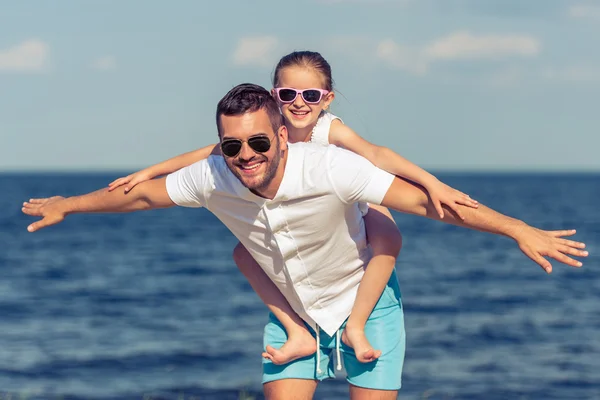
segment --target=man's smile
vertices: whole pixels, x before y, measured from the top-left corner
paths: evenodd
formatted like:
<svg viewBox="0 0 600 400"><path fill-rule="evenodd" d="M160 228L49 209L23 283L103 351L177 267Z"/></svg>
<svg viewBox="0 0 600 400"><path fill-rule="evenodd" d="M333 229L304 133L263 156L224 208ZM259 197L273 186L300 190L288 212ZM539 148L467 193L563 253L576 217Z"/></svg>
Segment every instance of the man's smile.
<svg viewBox="0 0 600 400"><path fill-rule="evenodd" d="M243 163L237 163L235 164L238 169L245 175L253 175L257 172L258 172L260 168L260 167L266 162L262 160L260 161L255 161Z"/></svg>

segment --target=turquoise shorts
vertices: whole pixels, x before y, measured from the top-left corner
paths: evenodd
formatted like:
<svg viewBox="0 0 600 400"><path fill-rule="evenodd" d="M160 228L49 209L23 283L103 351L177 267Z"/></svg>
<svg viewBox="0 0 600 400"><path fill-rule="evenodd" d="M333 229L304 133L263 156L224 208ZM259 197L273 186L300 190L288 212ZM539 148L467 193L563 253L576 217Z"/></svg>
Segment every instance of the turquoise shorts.
<svg viewBox="0 0 600 400"><path fill-rule="evenodd" d="M351 384L363 388L383 390L398 390L401 386L401 380L405 351L405 336L403 312L399 287L395 271L383 293L366 323L365 329L366 337L374 348L382 351L382 355L375 361L368 363L362 363L357 360L353 349L340 342L340 351L345 369L347 374L346 379ZM320 373L317 372L317 354L296 360L284 365L276 365L267 359L263 359L263 383L290 378L300 379L321 380L335 377L334 367L338 360L334 360L336 351L336 336L330 336L319 329L320 343L319 353L320 365ZM272 313L264 330L264 348L268 344L279 349L287 339L286 331L283 326ZM307 326L312 335L316 338L316 334L313 329ZM340 327L340 336L345 328L346 322Z"/></svg>

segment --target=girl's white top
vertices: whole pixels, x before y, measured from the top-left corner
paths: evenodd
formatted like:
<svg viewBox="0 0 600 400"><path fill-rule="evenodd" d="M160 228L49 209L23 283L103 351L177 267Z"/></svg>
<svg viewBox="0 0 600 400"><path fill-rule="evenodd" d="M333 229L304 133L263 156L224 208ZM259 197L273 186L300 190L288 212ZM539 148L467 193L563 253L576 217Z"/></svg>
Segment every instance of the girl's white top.
<svg viewBox="0 0 600 400"><path fill-rule="evenodd" d="M340 118L326 111L323 111L320 116L312 132L310 142L320 144L325 146L330 144L329 138L330 128L333 120L337 119L343 122Z"/></svg>

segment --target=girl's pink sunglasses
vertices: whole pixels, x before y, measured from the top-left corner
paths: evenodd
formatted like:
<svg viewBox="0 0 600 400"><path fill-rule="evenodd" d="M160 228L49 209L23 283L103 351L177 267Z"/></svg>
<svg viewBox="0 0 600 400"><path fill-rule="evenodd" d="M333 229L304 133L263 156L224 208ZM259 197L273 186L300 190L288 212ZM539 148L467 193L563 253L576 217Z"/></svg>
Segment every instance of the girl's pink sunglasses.
<svg viewBox="0 0 600 400"><path fill-rule="evenodd" d="M314 88L299 90L292 88L274 88L275 92L280 102L285 103L290 103L294 102L298 95L301 95L305 103L310 104L317 104L321 101L322 97L328 94L330 91L326 90Z"/></svg>

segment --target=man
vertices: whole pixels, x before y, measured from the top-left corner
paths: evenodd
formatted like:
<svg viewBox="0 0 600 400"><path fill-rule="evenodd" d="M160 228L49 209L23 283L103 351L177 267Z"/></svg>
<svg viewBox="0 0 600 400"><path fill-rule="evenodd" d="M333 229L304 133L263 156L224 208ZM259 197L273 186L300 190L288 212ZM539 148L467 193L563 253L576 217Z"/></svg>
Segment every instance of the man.
<svg viewBox="0 0 600 400"><path fill-rule="evenodd" d="M61 222L67 214L90 212L123 212L175 206L206 207L226 225L249 251L299 315L313 328L318 345L317 354L280 366L264 361L264 389L267 399L311 399L318 381L333 375L331 353L334 348L339 363L340 355L339 335L353 304L357 287L369 258L362 216L354 202L381 204L397 211L440 219L423 189L380 170L361 157L333 146L325 147L304 143L287 145L287 133L276 103L267 91L259 86L244 84L233 88L217 105L217 121L222 157L210 157L166 177L138 184L130 193L101 191L69 198L56 197L30 200L23 205L24 213L43 218L27 227L30 232ZM352 399L395 399L399 388L404 354L403 314L396 279L394 274L367 323L366 332L383 354L376 362L365 364L357 362L350 351L342 348ZM481 206L477 209L463 207L464 221L447 211L444 218L446 222L509 237L515 240L524 253L550 272L551 267L544 255L573 266L582 265L567 255L586 256L583 244L561 238L575 231L542 231ZM276 321L271 320L265 329L266 342L272 343L284 334Z"/></svg>

